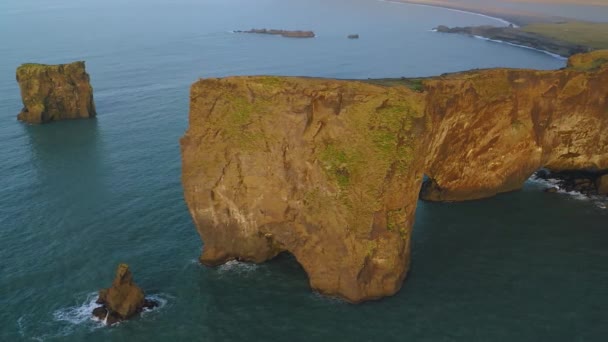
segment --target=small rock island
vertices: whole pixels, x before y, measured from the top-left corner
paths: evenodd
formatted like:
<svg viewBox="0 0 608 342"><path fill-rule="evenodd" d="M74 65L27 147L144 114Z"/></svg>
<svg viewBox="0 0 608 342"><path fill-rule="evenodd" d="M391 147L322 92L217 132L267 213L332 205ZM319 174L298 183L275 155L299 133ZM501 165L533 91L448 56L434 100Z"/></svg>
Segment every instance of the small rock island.
<svg viewBox="0 0 608 342"><path fill-rule="evenodd" d="M93 90L90 84L90 79L85 69L85 64L82 60L68 64L51 65L39 64L24 64L17 68L16 79L19 85L24 108L18 115L18 120L32 124L46 123L61 120L90 118L95 116L96 112L93 97Z"/></svg>
<svg viewBox="0 0 608 342"><path fill-rule="evenodd" d="M233 31L236 33L249 33L260 34L279 35L283 37L292 38L313 38L317 35L312 31L308 31L294 30L292 31L288 30L266 29L253 29L246 31Z"/></svg>
<svg viewBox="0 0 608 342"><path fill-rule="evenodd" d="M120 264L117 269L115 278L110 288L100 290L97 304L103 305L94 309L92 313L93 315L109 325L131 318L141 311L145 308L151 309L159 305L157 302L146 299L143 291L133 282L133 278L128 265L124 264Z"/></svg>

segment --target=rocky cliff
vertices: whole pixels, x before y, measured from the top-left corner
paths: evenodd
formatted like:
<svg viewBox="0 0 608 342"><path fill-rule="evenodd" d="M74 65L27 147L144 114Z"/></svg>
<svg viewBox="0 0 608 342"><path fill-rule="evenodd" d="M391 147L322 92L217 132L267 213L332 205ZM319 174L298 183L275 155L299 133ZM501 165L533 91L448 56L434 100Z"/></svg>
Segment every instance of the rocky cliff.
<svg viewBox="0 0 608 342"><path fill-rule="evenodd" d="M401 85L384 86L356 81L282 77L239 77L200 80L192 86L189 128L181 141L183 168L182 180L188 207L204 243L201 263L215 265L234 259L261 263L284 251L292 253L308 274L311 288L355 302L391 295L398 291L409 268L411 228L424 174L428 176L422 192L424 199L457 201L482 198L519 188L532 173L542 167L558 170L608 171L608 63L604 64L608 52L597 52L591 55L573 57L568 69L553 71L495 69L460 73L424 80L420 92Z"/></svg>
<svg viewBox="0 0 608 342"><path fill-rule="evenodd" d="M88 118L96 115L93 97L92 88L89 82L89 76L86 72L84 62L73 62L75 63L56 65L30 64L21 65L17 70L16 77L20 90L24 107L18 116L19 120L33 124L44 123L58 120Z"/></svg>

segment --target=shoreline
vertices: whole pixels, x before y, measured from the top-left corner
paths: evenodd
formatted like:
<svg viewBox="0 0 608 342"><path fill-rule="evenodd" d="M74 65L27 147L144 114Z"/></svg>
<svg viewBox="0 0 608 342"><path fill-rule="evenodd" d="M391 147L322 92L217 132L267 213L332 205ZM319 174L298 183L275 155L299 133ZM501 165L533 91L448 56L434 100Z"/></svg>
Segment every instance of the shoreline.
<svg viewBox="0 0 608 342"><path fill-rule="evenodd" d="M471 37L478 39L491 42L509 45L516 47L522 48L526 49L543 53L560 60L567 61L568 59L569 58L549 51L535 48L523 45L512 43L505 41L488 38L482 36L474 35Z"/></svg>
<svg viewBox="0 0 608 342"><path fill-rule="evenodd" d="M414 5L441 8L490 18L504 23L508 26L510 23L516 27L520 27L535 23L553 23L571 20L569 21L576 20L562 17L550 16L520 11L502 9L494 9L471 5L450 3L440 0L377 0L386 2L407 4Z"/></svg>
<svg viewBox="0 0 608 342"><path fill-rule="evenodd" d="M452 7L436 4L429 4L415 1L401 0L378 0L376 1L398 4L403 4L428 7L440 8L456 12L479 16L495 20L505 24L505 26L513 25L515 27L519 27L519 25L506 19L499 17L487 14L480 12L476 12L466 9L456 7Z"/></svg>
<svg viewBox="0 0 608 342"><path fill-rule="evenodd" d="M532 17L528 15L526 16L522 15L519 19L514 13L504 17L499 16L495 13L484 11L475 11L469 6L446 5L446 4L434 2L427 2L423 0L376 0L378 1L397 4L401 4L439 8L445 9L451 11L479 16L495 20L504 24L504 28L510 26L517 29L521 29L520 23L523 26L536 22L551 22L548 17L538 17L539 21L528 21L524 18L528 18ZM471 35L472 38L488 41L495 43L509 45L514 47L527 49L533 51L540 52L560 60L567 60L569 56L564 56L551 51L514 43L508 41L495 39L478 35ZM435 29L431 29L432 32L439 32Z"/></svg>

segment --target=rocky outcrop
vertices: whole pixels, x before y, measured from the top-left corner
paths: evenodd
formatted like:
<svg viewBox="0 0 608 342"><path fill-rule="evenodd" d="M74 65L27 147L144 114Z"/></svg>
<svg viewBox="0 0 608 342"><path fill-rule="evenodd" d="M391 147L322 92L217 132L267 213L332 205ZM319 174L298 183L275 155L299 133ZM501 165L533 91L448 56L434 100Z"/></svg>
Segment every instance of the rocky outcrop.
<svg viewBox="0 0 608 342"><path fill-rule="evenodd" d="M133 281L132 275L127 264L120 264L117 269L115 278L110 288L100 290L97 304L103 305L93 310L93 315L110 325L130 318L140 312L145 308L152 308L158 305L156 302L146 299L142 290Z"/></svg>
<svg viewBox="0 0 608 342"><path fill-rule="evenodd" d="M205 245L200 261L208 265L217 265L233 259L262 263L282 252L292 253L308 274L311 287L319 292L357 302L391 295L398 291L409 269L411 231L419 193L427 200L457 201L483 198L518 189L537 170L544 167L557 171L578 170L608 170L608 65L599 62L608 52L580 58L590 60L581 65L558 71L497 69L459 73L423 80L421 93L400 85L389 86L353 81L283 77L237 77L201 80L192 86L189 128L182 139L182 179L187 205ZM420 192L424 174L429 177Z"/></svg>
<svg viewBox="0 0 608 342"><path fill-rule="evenodd" d="M542 167L555 171L589 170L595 171L608 169L608 135L605 130L608 124L608 87L608 64L594 65L608 55L607 51L597 51L583 58L595 57L594 62L584 64L575 62L583 56L576 56L570 62L572 68L556 71L539 71L499 69L456 74L426 81L425 88L427 95L427 114L434 119L427 159L426 175L430 178L423 187L421 194L422 199L441 201L458 201L484 198L503 192L518 190L529 176Z"/></svg>
<svg viewBox="0 0 608 342"><path fill-rule="evenodd" d="M89 118L96 115L92 89L89 80L89 76L86 72L84 62L76 62L68 64L55 65L33 64L23 64L17 69L16 76L20 89L24 107L18 116L19 120L29 123L36 124L59 120Z"/></svg>
<svg viewBox="0 0 608 342"><path fill-rule="evenodd" d="M587 196L608 195L608 174L604 174L587 171L576 171L554 172L550 172L546 170L540 170L534 174L537 178L551 181L555 186L547 189L546 192L558 192L558 190L563 190L569 192L577 192Z"/></svg>
<svg viewBox="0 0 608 342"><path fill-rule="evenodd" d="M435 30L441 33L454 33L480 37L536 49L567 57L577 54L588 52L593 50L589 47L570 43L535 33L525 31L521 29L512 26L506 27L483 26L467 27L455 27L451 28L440 24Z"/></svg>
<svg viewBox="0 0 608 342"><path fill-rule="evenodd" d="M288 30L266 29L252 29L245 31L233 31L236 33L247 33L262 34L279 35L283 37L292 38L314 38L316 34L312 31Z"/></svg>

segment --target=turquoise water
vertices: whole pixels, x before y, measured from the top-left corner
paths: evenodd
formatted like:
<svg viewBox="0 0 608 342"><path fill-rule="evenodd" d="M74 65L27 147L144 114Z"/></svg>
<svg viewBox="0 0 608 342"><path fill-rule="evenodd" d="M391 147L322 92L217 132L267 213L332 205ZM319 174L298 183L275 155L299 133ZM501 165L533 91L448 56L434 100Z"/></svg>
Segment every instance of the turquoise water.
<svg viewBox="0 0 608 342"><path fill-rule="evenodd" d="M500 66L552 69L562 67L565 62L537 52L459 36L436 34L428 30L439 24L471 25L496 23L490 19L440 9L363 0L277 0L81 1L5 0L0 3L0 285L0 341L38 340L247 341L293 340L366 341L424 340L429 341L603 341L608 333L608 242L607 211L590 202L566 195L544 194L541 184L529 183L524 190L484 201L455 204L420 204L415 227L413 268L401 292L390 299L355 306L314 294L308 287L306 276L294 259L285 256L263 265L233 263L211 270L195 262L202 247L182 197L178 140L187 127L188 86L199 77L245 74L276 74L355 78L429 75L472 68ZM30 61L57 63L86 59L99 115L97 119L30 126L15 121L21 106L14 71L19 64ZM134 320L106 329L88 318L94 291L109 285L118 262L130 263L138 283L164 305ZM254 27L316 30L319 38L303 40L229 33L233 30ZM360 33L361 40L346 39L349 33Z"/></svg>

